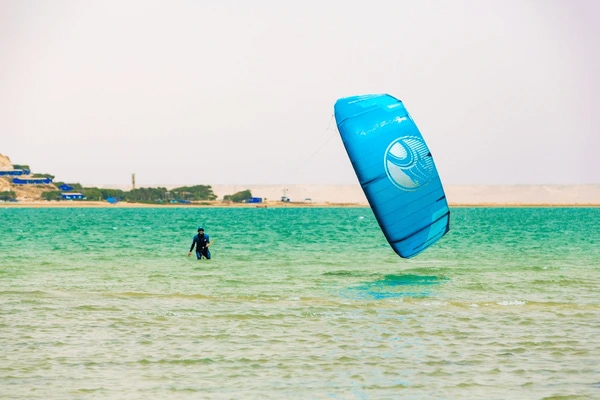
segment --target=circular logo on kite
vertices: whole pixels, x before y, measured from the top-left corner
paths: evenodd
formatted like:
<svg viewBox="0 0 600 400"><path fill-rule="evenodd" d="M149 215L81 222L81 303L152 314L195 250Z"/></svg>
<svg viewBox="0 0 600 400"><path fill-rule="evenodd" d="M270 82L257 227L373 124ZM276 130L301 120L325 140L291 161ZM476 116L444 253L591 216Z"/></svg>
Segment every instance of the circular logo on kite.
<svg viewBox="0 0 600 400"><path fill-rule="evenodd" d="M394 185L400 189L408 191L412 191L427 184L434 178L435 172L433 160L428 148L422 138L414 136L404 136L391 142L387 148L384 157L384 166L387 176Z"/></svg>

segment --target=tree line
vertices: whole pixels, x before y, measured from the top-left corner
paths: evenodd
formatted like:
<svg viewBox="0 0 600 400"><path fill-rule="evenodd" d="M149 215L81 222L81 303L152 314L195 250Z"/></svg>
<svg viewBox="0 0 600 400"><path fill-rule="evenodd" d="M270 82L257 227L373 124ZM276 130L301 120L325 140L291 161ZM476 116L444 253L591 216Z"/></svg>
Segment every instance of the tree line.
<svg viewBox="0 0 600 400"><path fill-rule="evenodd" d="M128 191L124 191L119 189L104 189L93 187L84 187L80 184L76 183L53 182L57 188L65 184L73 188L69 193L81 193L85 200L94 201L105 201L111 198L120 201L144 203L196 202L203 201L213 201L217 199L210 185L205 185L185 186L169 190L163 187L149 188L139 188ZM230 195L223 196L225 201L238 202L244 202L253 197L249 189ZM65 191L57 190L51 190L42 192L42 199L47 200L62 200L62 194ZM16 193L13 191L0 192L0 201L16 201ZM49 178L53 180L55 176L50 174L42 173L34 173L33 178ZM30 166L25 164L15 164L12 169L21 169L31 171Z"/></svg>
<svg viewBox="0 0 600 400"><path fill-rule="evenodd" d="M149 188L137 188L129 191L125 191L118 189L110 189L91 187L83 187L79 184L66 184L73 188L72 192L81 193L85 200L96 201L105 201L111 198L120 201L143 203L163 203L178 202L183 203L205 201L213 201L217 199L210 185L200 185L179 187L174 189L169 190L163 187ZM224 196L224 201L240 202L244 202L252 197L250 190L245 190L234 194ZM53 190L42 193L43 200L61 200L63 191ZM58 187L64 184L63 182L57 182L54 184Z"/></svg>

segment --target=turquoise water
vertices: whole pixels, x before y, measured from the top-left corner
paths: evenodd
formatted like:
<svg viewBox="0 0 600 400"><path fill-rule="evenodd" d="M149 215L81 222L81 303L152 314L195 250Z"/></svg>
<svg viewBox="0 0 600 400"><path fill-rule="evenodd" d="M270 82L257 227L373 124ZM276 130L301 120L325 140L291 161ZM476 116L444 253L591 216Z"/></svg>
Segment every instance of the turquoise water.
<svg viewBox="0 0 600 400"><path fill-rule="evenodd" d="M600 208L452 208L451 232L434 246L412 260L400 259L388 246L369 208L284 208L0 209L0 399L284 399L600 399ZM197 225L203 225L214 241L210 262L186 257Z"/></svg>

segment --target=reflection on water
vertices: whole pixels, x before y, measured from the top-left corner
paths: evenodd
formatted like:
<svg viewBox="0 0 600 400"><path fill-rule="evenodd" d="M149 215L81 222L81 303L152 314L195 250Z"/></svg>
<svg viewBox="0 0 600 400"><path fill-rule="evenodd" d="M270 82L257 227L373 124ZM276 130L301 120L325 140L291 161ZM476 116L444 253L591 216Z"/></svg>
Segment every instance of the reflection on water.
<svg viewBox="0 0 600 400"><path fill-rule="evenodd" d="M390 274L385 276L381 279L356 284L346 289L344 297L360 299L371 299L375 300L379 299L398 298L408 297L415 298L422 298L435 296L437 286L449 279L435 276L425 276L409 274L403 275Z"/></svg>

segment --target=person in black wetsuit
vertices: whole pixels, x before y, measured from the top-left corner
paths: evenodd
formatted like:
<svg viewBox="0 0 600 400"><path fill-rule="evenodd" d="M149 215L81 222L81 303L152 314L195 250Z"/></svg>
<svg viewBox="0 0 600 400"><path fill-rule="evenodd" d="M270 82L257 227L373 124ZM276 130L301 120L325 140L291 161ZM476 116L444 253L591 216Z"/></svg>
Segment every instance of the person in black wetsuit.
<svg viewBox="0 0 600 400"><path fill-rule="evenodd" d="M209 250L210 242L209 235L204 233L203 227L198 227L198 234L195 235L190 249L188 253L188 258L192 253L195 246L196 250L197 259L199 260L203 257L209 260L211 259L211 255Z"/></svg>

